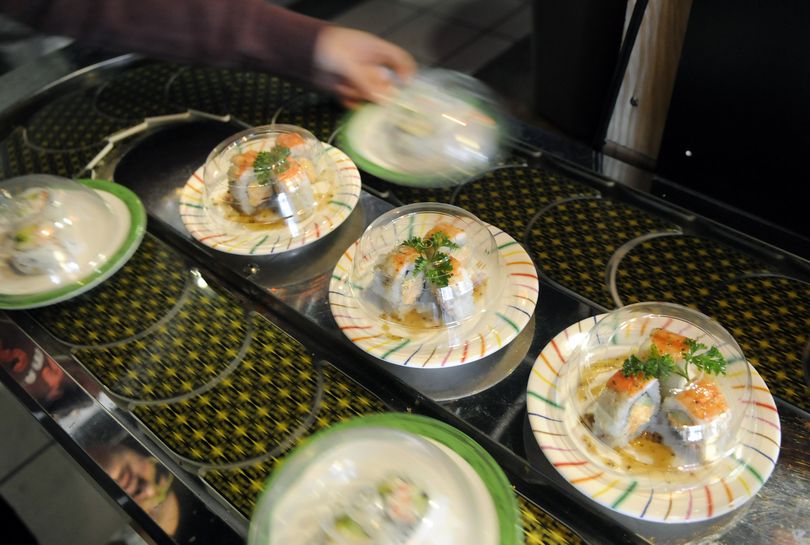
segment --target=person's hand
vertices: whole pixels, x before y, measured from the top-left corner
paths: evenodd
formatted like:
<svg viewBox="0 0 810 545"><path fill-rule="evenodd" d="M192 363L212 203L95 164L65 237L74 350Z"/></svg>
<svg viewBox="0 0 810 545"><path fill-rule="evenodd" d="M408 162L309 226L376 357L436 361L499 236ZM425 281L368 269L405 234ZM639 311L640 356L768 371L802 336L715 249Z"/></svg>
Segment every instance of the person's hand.
<svg viewBox="0 0 810 545"><path fill-rule="evenodd" d="M339 96L344 104L351 107L365 101L377 101L389 91L396 78L402 81L406 80L416 71L416 62L410 54L401 48L370 33L337 26L327 26L320 32L316 41L313 61L315 70L314 83Z"/></svg>

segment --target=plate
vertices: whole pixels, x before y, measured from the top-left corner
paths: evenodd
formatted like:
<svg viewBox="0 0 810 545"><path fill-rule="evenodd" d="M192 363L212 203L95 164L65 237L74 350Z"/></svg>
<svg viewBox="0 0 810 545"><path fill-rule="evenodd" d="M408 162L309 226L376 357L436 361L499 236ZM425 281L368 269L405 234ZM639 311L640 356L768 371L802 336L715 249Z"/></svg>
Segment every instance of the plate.
<svg viewBox="0 0 810 545"><path fill-rule="evenodd" d="M116 221L114 232L110 233L108 238L121 241L111 257L83 279L54 289L50 289L53 285L46 277L42 280L42 291L34 293L27 289L25 294L0 294L0 309L12 310L37 308L61 302L82 294L93 288L117 272L132 256L138 248L146 230L146 212L139 198L129 189L113 182L87 179L78 182L98 192L111 211Z"/></svg>
<svg viewBox="0 0 810 545"><path fill-rule="evenodd" d="M520 514L515 495L507 478L499 466L483 448L466 435L449 425L434 419L418 415L398 413L387 413L362 416L335 425L312 436L310 440L318 439L341 430L356 428L387 428L404 431L422 436L441 448L468 478L474 494L483 500L479 503L481 536L492 536L495 541L485 540L500 545L517 545L522 542L522 531L520 525ZM252 521L250 534L248 542L253 545L263 542L264 531L260 524ZM269 478L257 504L257 512L280 473L275 472ZM285 465L293 460L299 450L283 461Z"/></svg>
<svg viewBox="0 0 810 545"><path fill-rule="evenodd" d="M663 489L667 485L660 478L615 474L596 463L579 448L580 441L573 439L572 434L590 433L580 421L570 430L564 423L565 399L558 397L557 386L560 370L584 336L603 315L585 319L567 328L552 339L539 355L530 374L527 390L527 406L532 431L539 446L548 460L565 479L586 496L605 507L633 518L665 523L682 523L708 520L730 512L744 504L756 494L772 473L778 456L781 437L779 417L774 401L765 383L751 364L754 411L743 423L744 436L740 446L732 455L715 463L715 467L726 476L708 478L698 472L686 477L683 489L674 491L656 491L656 487Z"/></svg>
<svg viewBox="0 0 810 545"><path fill-rule="evenodd" d="M379 138L379 134L385 134L388 113L386 109L376 104L368 104L348 114L342 124L343 129L337 135L338 144L361 169L383 180L399 185L415 187L441 187L457 185L487 170L491 165L486 168L477 168L468 172L461 171L451 165L437 165L433 162L420 163L423 168L406 171L401 171L389 157L395 157L397 152L389 146L390 138ZM500 131L495 140L500 142L506 137ZM370 139L365 135L376 136Z"/></svg>
<svg viewBox="0 0 810 545"><path fill-rule="evenodd" d="M179 212L185 226L194 238L203 244L219 251L240 255L266 255L277 254L297 249L317 241L332 232L346 220L357 204L361 190L361 180L356 166L341 150L327 144L323 144L338 169L337 186L332 198L318 209L310 218L300 223L298 232L293 232L285 225L248 228L238 228L225 232L222 227L207 216L203 202L203 167L198 168L181 190L179 208Z"/></svg>
<svg viewBox="0 0 810 545"><path fill-rule="evenodd" d="M536 307L539 290L537 273L531 258L521 245L508 234L490 225L489 228L493 235L507 271L507 281L497 307L490 309L472 324L462 324L461 340L457 346L448 348L445 334L430 333L405 337L389 335L383 328L385 324L376 316L371 315L355 301L348 283L352 260L359 244L359 240L344 253L335 267L329 287L329 302L332 313L340 329L353 343L366 352L387 362L399 365L426 368L443 368L474 362L506 346L520 333L529 321Z"/></svg>

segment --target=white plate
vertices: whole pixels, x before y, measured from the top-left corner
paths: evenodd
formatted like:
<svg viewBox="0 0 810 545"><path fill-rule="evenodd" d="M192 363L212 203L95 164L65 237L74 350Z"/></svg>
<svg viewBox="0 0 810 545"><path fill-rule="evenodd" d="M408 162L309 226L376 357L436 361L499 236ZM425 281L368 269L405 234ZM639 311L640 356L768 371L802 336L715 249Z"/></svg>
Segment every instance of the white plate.
<svg viewBox="0 0 810 545"><path fill-rule="evenodd" d="M297 225L295 232L285 224L270 225L265 228L255 225L250 228L235 226L226 230L207 215L203 201L203 167L198 168L181 190L179 208L182 221L193 237L203 244L219 251L241 255L264 255L277 254L297 249L312 243L329 234L345 221L357 205L361 190L360 175L355 165L344 153L328 144L324 144L337 169L336 186L331 199L319 207L312 216Z"/></svg>
<svg viewBox="0 0 810 545"><path fill-rule="evenodd" d="M330 282L329 293L330 308L338 325L345 335L362 350L384 361L398 365L427 368L439 368L455 366L476 361L504 347L520 333L529 321L536 307L539 290L537 273L531 258L521 245L508 234L489 225L507 271L506 285L498 304L472 323L459 325L457 346L448 347L447 334L430 332L408 336L389 334L379 316L369 314L362 305L357 304L348 283L352 260L360 241L352 245L338 261Z"/></svg>
<svg viewBox="0 0 810 545"><path fill-rule="evenodd" d="M715 463L714 472L708 476L704 470L684 475L682 489L674 491L662 491L668 484L660 480L610 471L594 461L592 456L581 448L582 442L574 438L591 432L578 420L573 429L569 429L565 411L566 399L556 390L560 373L568 358L585 335L602 316L594 316L572 325L554 337L538 356L530 375L527 391L528 414L534 436L547 459L564 478L582 493L602 505L630 517L656 522L671 523L695 522L714 518L738 508L756 494L772 473L778 456L781 437L779 417L771 394L756 370L751 366L754 410L752 416L743 422L744 437L741 444L732 455Z"/></svg>

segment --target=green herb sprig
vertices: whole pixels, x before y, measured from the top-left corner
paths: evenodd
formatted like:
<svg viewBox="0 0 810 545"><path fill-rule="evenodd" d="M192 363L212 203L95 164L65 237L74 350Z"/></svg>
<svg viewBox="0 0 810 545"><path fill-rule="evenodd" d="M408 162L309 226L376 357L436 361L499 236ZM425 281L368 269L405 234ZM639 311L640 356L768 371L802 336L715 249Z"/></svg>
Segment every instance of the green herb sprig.
<svg viewBox="0 0 810 545"><path fill-rule="evenodd" d="M258 152L253 165L253 169L259 184L264 186L271 181L271 175L277 176L287 171L290 166L287 159L290 154L290 148L276 144L268 151Z"/></svg>
<svg viewBox="0 0 810 545"><path fill-rule="evenodd" d="M414 236L404 241L403 245L413 248L420 253L415 263L415 271L424 273L426 280L437 287L446 287L453 272L453 267L448 254L442 251L442 248L457 249L458 245L450 240L444 232L438 232L426 238Z"/></svg>
<svg viewBox="0 0 810 545"><path fill-rule="evenodd" d="M649 353L646 358L642 359L635 355L629 356L623 363L622 372L625 377L635 376L641 374L646 378L656 378L661 380L672 374L678 375L690 382L689 365L693 365L700 370L708 374L726 374L726 360L715 345L707 351L697 355L697 351L706 350L707 346L692 339L686 339L688 350L682 352L684 363L683 369L677 365L670 354L661 354L656 346L652 345Z"/></svg>

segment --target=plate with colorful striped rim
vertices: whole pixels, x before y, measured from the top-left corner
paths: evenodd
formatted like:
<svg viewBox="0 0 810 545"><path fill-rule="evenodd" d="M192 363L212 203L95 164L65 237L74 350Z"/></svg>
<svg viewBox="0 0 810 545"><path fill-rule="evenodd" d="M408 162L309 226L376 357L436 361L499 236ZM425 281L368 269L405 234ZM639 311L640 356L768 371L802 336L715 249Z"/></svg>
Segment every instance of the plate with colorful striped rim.
<svg viewBox="0 0 810 545"><path fill-rule="evenodd" d="M774 400L762 378L751 365L753 411L743 423L743 438L738 448L729 457L716 461L712 473L696 472L678 491L665 490L663 479L650 476L630 475L606 467L598 463L580 446L581 442L571 437L576 433L590 433L578 418L574 428L569 430L564 417L565 398L557 389L557 384L567 360L584 336L603 315L585 319L567 328L552 339L539 355L530 374L527 392L527 408L532 431L539 446L548 460L565 479L581 492L603 506L628 516L652 522L671 523L687 523L712 519L738 508L755 495L771 475L778 457L781 438L780 422Z"/></svg>
<svg viewBox="0 0 810 545"><path fill-rule="evenodd" d="M264 255L277 254L297 249L312 243L329 234L345 221L357 205L361 190L361 181L359 171L352 161L340 150L328 144L324 144L338 171L336 187L330 199L318 207L315 213L301 224L298 232L294 233L285 225L270 226L266 229L250 228L237 228L225 230L207 215L203 201L204 184L203 179L203 167L198 168L181 190L179 208L182 221L193 237L203 244L219 251L241 255Z"/></svg>
<svg viewBox="0 0 810 545"><path fill-rule="evenodd" d="M400 337L389 334L385 329L386 325L378 316L371 315L356 301L348 284L352 261L359 244L359 239L344 253L334 269L329 289L329 302L332 313L339 327L348 338L361 349L375 357L397 365L426 368L442 368L471 363L491 354L504 347L520 333L529 321L536 307L539 290L537 273L531 258L521 245L508 234L492 225L488 226L494 237L507 272L503 295L498 302L498 306L487 310L466 332L455 346L448 346L446 342L447 336L428 333L423 336Z"/></svg>

